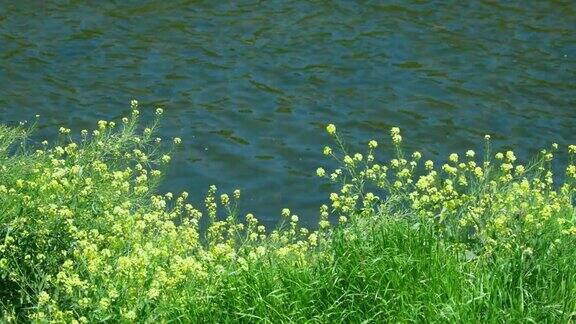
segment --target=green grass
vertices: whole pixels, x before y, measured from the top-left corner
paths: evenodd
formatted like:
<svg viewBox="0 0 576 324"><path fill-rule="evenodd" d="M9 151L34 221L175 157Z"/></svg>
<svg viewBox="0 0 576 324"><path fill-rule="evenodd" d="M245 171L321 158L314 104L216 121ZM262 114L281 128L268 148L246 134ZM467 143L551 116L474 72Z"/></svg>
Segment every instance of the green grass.
<svg viewBox="0 0 576 324"><path fill-rule="evenodd" d="M576 320L576 221L573 158L576 148L571 145L564 183L552 184L551 162L556 145L525 166L517 165L512 151L493 157L488 139L482 161L476 161L474 152L467 152L465 161L453 155L442 168L421 167L419 152L405 158L398 129L391 130L396 160L377 164L375 154L378 144L372 140L365 155L350 154L332 125L327 132L335 138L338 149L324 148L324 152L338 161L341 170L318 170L318 174L335 184L330 206L321 206L318 229L301 229L297 217L284 209L280 228L265 230L251 214L241 217L239 210L240 190L217 197L217 189L211 186L202 208L187 204L187 193L159 195L156 188L169 161L170 148L154 139L158 121L143 131L138 125L137 103L133 103L133 114L117 125L101 122L96 133L83 132L75 141L66 129L56 144L30 145L28 129L0 127L0 310L3 321L108 322L321 322L570 322ZM200 230L202 222L207 224L207 230Z"/></svg>

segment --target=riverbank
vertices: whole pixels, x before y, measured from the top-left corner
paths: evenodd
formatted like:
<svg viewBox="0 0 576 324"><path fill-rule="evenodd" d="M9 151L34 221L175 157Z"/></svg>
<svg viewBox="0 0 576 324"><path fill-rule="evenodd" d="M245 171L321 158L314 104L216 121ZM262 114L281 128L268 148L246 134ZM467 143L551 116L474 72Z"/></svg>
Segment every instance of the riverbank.
<svg viewBox="0 0 576 324"><path fill-rule="evenodd" d="M432 161L424 161L420 152L403 153L400 129L391 129L391 145L368 140L366 153L348 152L334 125L326 127L337 145L324 147L324 155L337 160L341 168L333 170L317 169L318 176L338 187L330 196L329 206L321 206L318 225L314 230L299 227L299 217L284 208L278 229L265 229L252 214L240 213L241 190L220 194L215 186L209 188L204 207L188 204L188 193L160 193L156 190L171 159L171 145L185 145L185 139L160 140L156 136L162 109L156 110L158 119L147 128L139 126L137 101L132 103L132 114L116 122L99 121L95 130L76 133L61 127L61 138L55 143L30 144L28 127L0 128L0 303L4 321L141 321L174 320L188 322L266 321L271 322L450 321L454 322L503 321L540 321L563 322L576 320L576 214L574 206L576 171L574 165L575 145L565 149L553 144L528 165L519 165L513 152L491 152L489 135L481 159L475 151L450 155L446 164L436 167ZM554 183L551 163L556 152L570 156L563 183ZM396 151L394 160L379 162L376 153L384 147Z"/></svg>

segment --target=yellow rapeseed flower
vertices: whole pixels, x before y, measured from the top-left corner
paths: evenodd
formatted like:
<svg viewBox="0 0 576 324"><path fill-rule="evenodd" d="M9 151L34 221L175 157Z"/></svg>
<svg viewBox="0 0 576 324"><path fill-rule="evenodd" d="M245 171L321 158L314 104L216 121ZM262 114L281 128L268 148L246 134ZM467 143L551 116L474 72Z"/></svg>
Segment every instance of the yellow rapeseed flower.
<svg viewBox="0 0 576 324"><path fill-rule="evenodd" d="M457 163L459 158L458 154L454 153L451 153L453 154L450 154L449 159L451 162L456 163Z"/></svg>
<svg viewBox="0 0 576 324"><path fill-rule="evenodd" d="M326 128L326 131L329 133L327 134L334 135L336 132L336 126L333 124L328 124Z"/></svg>

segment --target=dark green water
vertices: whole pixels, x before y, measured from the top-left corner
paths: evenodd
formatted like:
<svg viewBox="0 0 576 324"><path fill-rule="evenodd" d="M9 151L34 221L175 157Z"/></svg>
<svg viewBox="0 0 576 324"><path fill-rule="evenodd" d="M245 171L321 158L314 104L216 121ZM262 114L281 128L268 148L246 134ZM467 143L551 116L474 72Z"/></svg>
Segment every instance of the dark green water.
<svg viewBox="0 0 576 324"><path fill-rule="evenodd" d="M316 219L317 209L327 194L313 174L317 166L325 164L320 149L330 141L322 130L327 121L337 124L354 146L373 137L383 142L391 126L401 126L410 149L420 149L427 157L438 158L452 151L479 148L485 133L492 134L497 147L515 147L523 157L556 140L560 144L576 143L576 6L573 1L456 1L450 2L316 1L283 1L235 1L233 5L220 1L96 1L89 5L81 1L51 2L27 1L0 1L0 122L11 122L42 114L41 135L51 137L61 124L78 130L93 126L98 119L118 118L127 113L129 100L136 97L145 109L160 105L167 111L162 136L182 136L186 146L177 154L164 189L190 191L198 202L211 182L229 191L238 186L243 190L245 211L253 211L266 222L274 223L282 207L289 207L305 220Z"/></svg>

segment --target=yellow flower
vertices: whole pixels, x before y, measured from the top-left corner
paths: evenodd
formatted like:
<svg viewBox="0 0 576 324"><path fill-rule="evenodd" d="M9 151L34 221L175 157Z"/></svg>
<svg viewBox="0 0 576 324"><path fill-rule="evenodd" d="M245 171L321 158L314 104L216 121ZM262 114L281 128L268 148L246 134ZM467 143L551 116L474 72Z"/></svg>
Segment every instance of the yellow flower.
<svg viewBox="0 0 576 324"><path fill-rule="evenodd" d="M475 167L474 170L474 175L478 178L482 178L484 176L484 172L481 167Z"/></svg>
<svg viewBox="0 0 576 324"><path fill-rule="evenodd" d="M99 302L99 307L103 310L107 310L110 305L110 300L107 298L101 298Z"/></svg>
<svg viewBox="0 0 576 324"><path fill-rule="evenodd" d="M155 288L151 288L148 292L148 294L147 294L150 299L156 299L159 295L160 294L159 290Z"/></svg>
<svg viewBox="0 0 576 324"><path fill-rule="evenodd" d="M517 159L516 158L513 152L511 151L507 151L506 153L506 157L508 161L513 162Z"/></svg>
<svg viewBox="0 0 576 324"><path fill-rule="evenodd" d="M181 144L181 140L182 142L181 138L177 137L175 137L174 140L174 144Z"/></svg>
<svg viewBox="0 0 576 324"><path fill-rule="evenodd" d="M320 167L320 168L317 169L316 172L319 178L320 177L324 177L325 175L325 171L324 169Z"/></svg>
<svg viewBox="0 0 576 324"><path fill-rule="evenodd" d="M132 321L136 319L136 313L132 310L129 311L122 314L122 316L126 319L130 321Z"/></svg>
<svg viewBox="0 0 576 324"><path fill-rule="evenodd" d="M354 162L352 158L348 155L347 154L344 158L344 163L348 165L352 165Z"/></svg>
<svg viewBox="0 0 576 324"><path fill-rule="evenodd" d="M48 303L50 299L50 295L44 291L41 291L38 296L38 303L41 305L46 304Z"/></svg>
<svg viewBox="0 0 576 324"><path fill-rule="evenodd" d="M309 235L308 240L311 246L316 246L317 244L317 234L315 233L313 233Z"/></svg>
<svg viewBox="0 0 576 324"><path fill-rule="evenodd" d="M221 203L224 205L228 205L229 201L229 196L226 194L222 194L220 198L221 198Z"/></svg>
<svg viewBox="0 0 576 324"><path fill-rule="evenodd" d="M576 178L576 166L574 165L569 165L567 168L566 172L569 177L571 177Z"/></svg>
<svg viewBox="0 0 576 324"><path fill-rule="evenodd" d="M332 154L332 149L330 147L326 146L325 146L323 150L323 154L325 155L329 155Z"/></svg>
<svg viewBox="0 0 576 324"><path fill-rule="evenodd" d="M373 140L369 141L368 145L370 149L375 149L378 145L377 141Z"/></svg>
<svg viewBox="0 0 576 324"><path fill-rule="evenodd" d="M156 108L155 114L159 116L163 114L163 109L161 108Z"/></svg>
<svg viewBox="0 0 576 324"><path fill-rule="evenodd" d="M333 124L328 124L326 128L326 131L329 133L327 134L334 135L336 132L336 126Z"/></svg>
<svg viewBox="0 0 576 324"><path fill-rule="evenodd" d="M469 150L466 152L466 156L470 158L473 158L475 156L475 152L473 150Z"/></svg>
<svg viewBox="0 0 576 324"><path fill-rule="evenodd" d="M447 164L445 164L442 166L442 170L448 174L452 175L456 175L457 171L457 168L451 166Z"/></svg>
<svg viewBox="0 0 576 324"><path fill-rule="evenodd" d="M459 158L458 155L459 154L453 153L451 155L450 153L449 159L451 162L456 163L457 163Z"/></svg>

